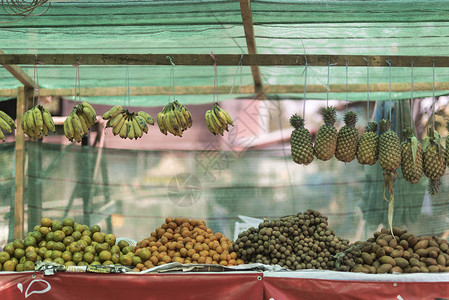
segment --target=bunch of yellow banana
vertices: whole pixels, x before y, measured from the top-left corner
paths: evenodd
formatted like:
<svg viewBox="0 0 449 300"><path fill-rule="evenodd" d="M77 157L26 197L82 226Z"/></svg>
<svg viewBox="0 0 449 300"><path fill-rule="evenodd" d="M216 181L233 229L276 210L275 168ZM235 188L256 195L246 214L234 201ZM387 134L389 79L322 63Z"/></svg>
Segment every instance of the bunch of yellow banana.
<svg viewBox="0 0 449 300"><path fill-rule="evenodd" d="M24 113L21 122L21 126L23 130L29 137L42 140L44 135L47 136L49 131L55 132L55 126L50 113L46 108L41 105L37 105L32 108Z"/></svg>
<svg viewBox="0 0 449 300"><path fill-rule="evenodd" d="M164 107L162 111L158 113L157 117L157 121L160 131L167 136L167 132L169 132L176 136L182 137L182 133L186 130L191 127L193 122L191 114L187 108L176 100L173 102L171 102Z"/></svg>
<svg viewBox="0 0 449 300"><path fill-rule="evenodd" d="M67 138L71 141L81 142L83 136L87 135L88 131L91 126L95 124L96 120L96 113L94 109L90 104L86 102L82 102L81 104L76 105L71 113L64 122L64 133Z"/></svg>
<svg viewBox="0 0 449 300"><path fill-rule="evenodd" d="M205 115L206 124L209 131L215 135L219 134L223 137L224 130L228 131L228 125L234 126L233 121L229 114L216 103L215 103L212 109L208 110Z"/></svg>
<svg viewBox="0 0 449 300"><path fill-rule="evenodd" d="M103 115L103 119L108 120L106 127L112 127L112 131L114 136L118 134L121 138L137 139L142 137L143 133L148 133L148 125L154 125L154 120L151 115L143 111L139 111L138 113L132 113L122 107L123 106L118 105L112 108L107 112Z"/></svg>
<svg viewBox="0 0 449 300"><path fill-rule="evenodd" d="M13 130L16 128L14 120L8 115L5 112L1 111L0 112L0 128L7 132L8 133L12 133L12 129ZM0 129L0 138L3 142L5 141L5 137L3 132Z"/></svg>

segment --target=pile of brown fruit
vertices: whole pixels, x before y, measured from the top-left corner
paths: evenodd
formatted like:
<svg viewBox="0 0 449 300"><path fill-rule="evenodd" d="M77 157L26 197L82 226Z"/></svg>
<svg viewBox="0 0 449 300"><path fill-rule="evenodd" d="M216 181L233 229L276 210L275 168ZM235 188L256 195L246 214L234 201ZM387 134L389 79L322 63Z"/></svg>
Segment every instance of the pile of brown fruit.
<svg viewBox="0 0 449 300"><path fill-rule="evenodd" d="M222 234L218 232L214 234L211 229L206 227L206 222L203 220L190 220L186 218L167 218L165 222L153 232L151 233L149 237L137 243L134 254L142 259L142 263L136 265L135 271L145 270L157 266L173 262L178 262L184 264L196 263L201 264L219 264L225 266L232 266L244 263L242 260L237 259L237 254L231 250L232 241L227 238Z"/></svg>
<svg viewBox="0 0 449 300"><path fill-rule="evenodd" d="M337 269L335 255L348 249L349 245L348 240L337 237L332 229L328 228L327 217L314 210L309 209L306 212L271 220L266 220L260 224L258 228L253 227L240 234L230 250L237 252L238 257L246 263L261 263L271 265L278 265L292 270L311 269L320 269L333 270ZM341 268L349 268L346 264L347 257L345 255L341 262Z"/></svg>
<svg viewBox="0 0 449 300"><path fill-rule="evenodd" d="M392 236L388 229L384 228L379 232L375 232L373 237L368 239L367 242L360 242L361 247L359 252L355 258L356 265L352 268L352 272L359 272L376 274L391 273L395 272L400 273L412 273L445 272L449 272L449 246L447 240L438 238L437 236L423 236L419 237L398 228L393 228L393 232L394 236Z"/></svg>

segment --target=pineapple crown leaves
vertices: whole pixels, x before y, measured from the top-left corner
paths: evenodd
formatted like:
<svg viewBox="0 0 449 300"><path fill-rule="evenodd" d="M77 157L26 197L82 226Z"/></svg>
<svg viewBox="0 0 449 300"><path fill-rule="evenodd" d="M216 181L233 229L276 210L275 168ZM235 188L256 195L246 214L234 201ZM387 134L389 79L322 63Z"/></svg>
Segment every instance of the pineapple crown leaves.
<svg viewBox="0 0 449 300"><path fill-rule="evenodd" d="M357 121L358 118L356 113L352 111L349 111L345 113L344 118L345 125L349 127L355 127L355 125Z"/></svg>
<svg viewBox="0 0 449 300"><path fill-rule="evenodd" d="M446 128L448 132L449 130L449 120L446 124Z"/></svg>
<svg viewBox="0 0 449 300"><path fill-rule="evenodd" d="M326 126L328 126L333 127L336 121L336 108L333 106L329 107L322 107L321 109L321 113L323 117Z"/></svg>
<svg viewBox="0 0 449 300"><path fill-rule="evenodd" d="M291 126L295 128L295 129L299 128L303 128L304 126L304 119L300 116L297 114L293 114L295 115L292 115L289 121Z"/></svg>
<svg viewBox="0 0 449 300"><path fill-rule="evenodd" d="M429 125L427 131L427 136L424 141L423 144L423 151L426 151L427 148L432 145L436 145L438 150L438 156L441 160L441 156L444 150L441 143L441 137L437 131L433 129L433 125Z"/></svg>
<svg viewBox="0 0 449 300"><path fill-rule="evenodd" d="M378 126L376 122L372 121L373 122L370 122L366 125L365 130L368 132L377 132L377 130Z"/></svg>
<svg viewBox="0 0 449 300"><path fill-rule="evenodd" d="M391 122L390 120L382 119L379 122L380 130L381 134L387 132L389 130L391 130Z"/></svg>

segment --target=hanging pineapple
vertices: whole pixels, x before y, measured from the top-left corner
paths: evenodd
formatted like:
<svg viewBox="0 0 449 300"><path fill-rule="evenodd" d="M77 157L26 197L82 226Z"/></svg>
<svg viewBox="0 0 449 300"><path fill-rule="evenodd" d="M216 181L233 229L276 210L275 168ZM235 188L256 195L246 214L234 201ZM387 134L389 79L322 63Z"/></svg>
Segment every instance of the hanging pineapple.
<svg viewBox="0 0 449 300"><path fill-rule="evenodd" d="M344 118L345 126L342 127L338 133L336 149L335 153L335 157L339 160L343 162L348 162L352 161L355 157L357 148L358 135L358 131L355 127L357 120L357 115L354 111L349 111L345 113Z"/></svg>
<svg viewBox="0 0 449 300"><path fill-rule="evenodd" d="M337 142L337 131L334 125L336 121L336 114L335 107L321 108L321 112L325 124L321 126L317 134L314 147L314 153L317 158L321 160L326 161L330 159L334 156L335 151Z"/></svg>
<svg viewBox="0 0 449 300"><path fill-rule="evenodd" d="M377 127L378 127L376 122L369 122L365 128L365 132L361 136L358 143L356 155L359 163L365 165L373 165L377 162L378 158L379 137L377 133Z"/></svg>
<svg viewBox="0 0 449 300"><path fill-rule="evenodd" d="M429 183L428 190L431 195L438 194L441 183L441 177L444 175L446 167L446 156L444 152L445 151L441 144L441 137L437 132L433 130L433 126L430 126L428 130L428 135L425 140L423 146L423 169L424 173L429 179Z"/></svg>
<svg viewBox="0 0 449 300"><path fill-rule="evenodd" d="M313 148L312 139L309 130L304 127L304 120L300 115L295 114L290 118L290 122L291 126L295 128L291 135L290 144L291 142L291 151L292 157L294 162L300 164L307 165L313 161Z"/></svg>
<svg viewBox="0 0 449 300"><path fill-rule="evenodd" d="M391 130L391 121L383 119L379 122L381 134L379 140L379 161L381 166L384 171L383 175L384 177L384 199L389 202L388 211L388 221L393 236L393 224L394 202L394 194L393 185L397 175L396 171L399 167L401 163L401 148L399 139L396 133ZM386 198L385 193L387 187L390 196L389 199Z"/></svg>
<svg viewBox="0 0 449 300"><path fill-rule="evenodd" d="M401 158L402 156L401 167L402 173L405 179L411 183L414 184L418 183L423 174L422 167L422 147L418 140L414 135L410 127L404 130L404 140L401 144Z"/></svg>

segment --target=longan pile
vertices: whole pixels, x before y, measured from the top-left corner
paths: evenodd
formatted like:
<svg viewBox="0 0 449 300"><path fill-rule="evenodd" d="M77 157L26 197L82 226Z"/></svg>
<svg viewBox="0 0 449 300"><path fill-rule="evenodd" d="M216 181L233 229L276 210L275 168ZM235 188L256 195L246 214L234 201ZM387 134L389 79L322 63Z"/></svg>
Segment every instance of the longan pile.
<svg viewBox="0 0 449 300"><path fill-rule="evenodd" d="M279 265L291 270L312 269L349 270L346 256L344 256L341 262L336 263L336 255L349 249L349 241L336 236L333 230L328 227L327 217L314 210L306 210L306 212L271 220L266 220L259 224L258 228L253 227L239 234L231 249L246 263L261 263L269 265Z"/></svg>
<svg viewBox="0 0 449 300"><path fill-rule="evenodd" d="M168 217L161 226L151 233L149 237L138 242L134 251L142 260L142 264L137 264L135 270L138 271L144 270L172 262L178 262L182 264L217 264L225 266L233 266L243 264L243 260L237 258L237 253L230 250L233 242L218 232L214 234L211 229L207 228L205 220L190 220L187 218L174 218Z"/></svg>

